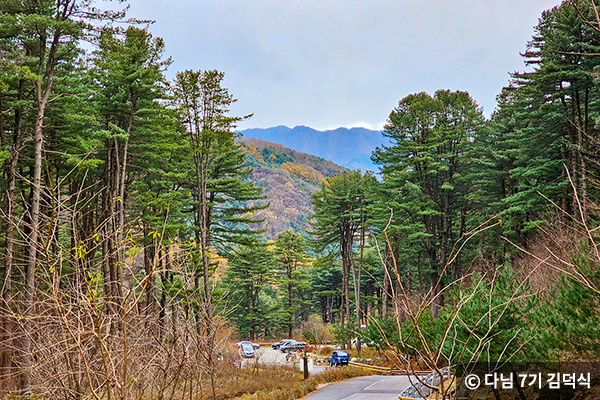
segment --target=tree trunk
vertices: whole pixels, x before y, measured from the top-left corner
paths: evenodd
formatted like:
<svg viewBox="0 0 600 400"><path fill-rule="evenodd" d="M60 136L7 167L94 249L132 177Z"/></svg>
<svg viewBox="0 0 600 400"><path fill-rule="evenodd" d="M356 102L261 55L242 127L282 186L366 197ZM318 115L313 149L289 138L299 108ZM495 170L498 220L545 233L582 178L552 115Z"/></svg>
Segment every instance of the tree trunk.
<svg viewBox="0 0 600 400"><path fill-rule="evenodd" d="M447 193L444 193L442 223L442 229L440 233L440 244L439 257L437 261L438 265L438 271L436 274L436 281L435 285L432 278L432 282L435 286L433 292L432 314L434 319L437 318L439 310L444 304L442 293L443 285L443 274L446 269L447 257L447 253L449 237L450 224L449 219L449 209L450 195L448 191Z"/></svg>
<svg viewBox="0 0 600 400"><path fill-rule="evenodd" d="M28 258L26 276L25 311L25 331L23 343L23 352L25 356L25 369L22 384L24 391L31 387L31 369L34 363L31 338L34 328L32 320L35 314L34 303L35 279L35 270L37 263L37 257L39 234L41 183L41 178L43 155L43 127L46 107L52 88L54 69L56 62L56 54L62 32L57 29L54 35L48 56L47 64L45 63L46 45L46 38L45 34L40 35L39 41L40 45L40 51L38 69L38 76L46 78L36 81L37 113L34 128L34 166L31 187L30 227L31 231L28 240ZM41 87L43 79L46 84L45 88Z"/></svg>
<svg viewBox="0 0 600 400"><path fill-rule="evenodd" d="M2 323L0 330L0 343L4 345L1 356L1 360L2 373L0 376L8 375L12 366L12 352L9 342L13 329L12 322L8 315L12 314L10 300L12 289L12 273L14 265L15 228L18 223L15 217L14 213L17 167L21 149L22 110L20 107L15 110L15 122L13 136L13 140L8 175L7 206L8 211L6 229L6 245L5 266L1 292L1 305L0 312ZM17 100L22 100L24 89L24 83L20 79Z"/></svg>
<svg viewBox="0 0 600 400"><path fill-rule="evenodd" d="M156 248L156 242L155 238L151 238L150 225L146 220L144 223L144 236L146 240L151 240L151 243L147 243L144 247L144 268L147 280L146 287L145 286L146 296L145 314L152 319L156 312L156 293L154 273L154 268Z"/></svg>
<svg viewBox="0 0 600 400"><path fill-rule="evenodd" d="M391 278L389 261L391 257L390 256L390 250L386 243L384 253L385 255L383 264L384 270L383 300L383 305L382 303L383 311L382 309L383 318L388 318L391 308L391 302L392 282L392 278Z"/></svg>
<svg viewBox="0 0 600 400"><path fill-rule="evenodd" d="M356 271L355 265L353 261L353 257L350 258L352 262L352 269L354 285L355 295L356 315L357 325L357 329L360 330L361 326L362 315L361 304L360 292L361 284L361 274L363 261L364 239L364 228L361 228L360 252L359 265L358 271ZM361 345L360 339L357 337L356 347L358 355L360 355Z"/></svg>
<svg viewBox="0 0 600 400"><path fill-rule="evenodd" d="M288 307L290 311L290 317L288 333L288 338L292 338L293 331L294 325L293 304L292 291L293 287L292 282L292 266L290 262L287 267L288 287Z"/></svg>
<svg viewBox="0 0 600 400"><path fill-rule="evenodd" d="M164 255L165 259L163 263L163 257L159 257L159 264L162 268L163 264L165 267L163 271L160 275L161 289L160 309L159 314L159 337L162 341L166 336L165 321L166 314L167 294L166 286L169 279L169 275L171 270L170 250L167 248Z"/></svg>

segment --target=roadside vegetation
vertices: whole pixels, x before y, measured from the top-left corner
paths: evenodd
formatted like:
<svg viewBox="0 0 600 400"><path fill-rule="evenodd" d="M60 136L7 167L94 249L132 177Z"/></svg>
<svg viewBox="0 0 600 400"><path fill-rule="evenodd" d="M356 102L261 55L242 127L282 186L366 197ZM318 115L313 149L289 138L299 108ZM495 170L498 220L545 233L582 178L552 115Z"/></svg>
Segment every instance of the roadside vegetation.
<svg viewBox="0 0 600 400"><path fill-rule="evenodd" d="M342 368L332 368L324 372L315 375L311 375L308 379L304 380L301 373L299 375L297 371L289 372L282 379L274 378L267 376L259 378L259 382L263 383L264 387L258 390L250 391L246 394L235 398L237 400L248 400L252 399L263 400L273 399L292 400L299 399L327 384L360 376L371 375L372 372L353 367L344 367Z"/></svg>
<svg viewBox="0 0 600 400"><path fill-rule="evenodd" d="M170 82L164 73L171 63L163 40L152 35L145 21L128 20L123 9L102 11L86 0L0 1L0 393L67 399L297 398L324 383L363 373L351 368L341 368L301 381L297 371L284 368L232 369L239 355L230 348L236 340L302 339L317 347L324 344L349 349L356 358L378 358L393 368L431 370L466 362L596 361L600 353L600 255L598 235L600 196L600 25L594 0L568 0L543 13L523 56L531 70L512 73L489 120L468 92L445 90L405 95L391 112L382 133L390 142L371 155L381 173L344 170L321 160L255 141L239 142L235 124L252 116L230 115L235 98L223 85L224 71L180 70ZM271 167L280 191L297 188L313 194L296 210L298 197L272 196L272 205L265 198L259 176L252 180L252 164ZM262 219L293 217L262 232Z"/></svg>

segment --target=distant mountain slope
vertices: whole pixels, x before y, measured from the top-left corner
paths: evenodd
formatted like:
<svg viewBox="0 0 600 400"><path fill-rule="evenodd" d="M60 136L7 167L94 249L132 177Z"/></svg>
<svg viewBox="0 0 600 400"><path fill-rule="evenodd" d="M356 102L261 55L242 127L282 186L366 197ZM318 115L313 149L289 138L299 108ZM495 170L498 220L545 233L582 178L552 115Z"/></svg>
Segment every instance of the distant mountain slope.
<svg viewBox="0 0 600 400"><path fill-rule="evenodd" d="M320 184L328 177L332 176L346 169L320 157L295 151L280 144L262 140L242 137L239 141L247 156L247 163L254 168L249 178L257 185L263 188L263 193L271 204L268 209L257 212L255 216L259 218L266 218L264 222L254 225L255 228L266 229L264 236L268 239L275 239L279 233L289 229L299 232L309 228L308 217L313 212L310 194L320 188Z"/></svg>
<svg viewBox="0 0 600 400"><path fill-rule="evenodd" d="M282 144L292 149L302 152L319 156L351 169L378 171L377 167L371 162L370 157L373 150L378 146L390 144L388 139L384 137L380 131L369 130L365 128L339 128L334 130L320 131L304 126L298 126L291 128L283 126L276 127L247 129L242 131L243 135L249 138L255 138Z"/></svg>

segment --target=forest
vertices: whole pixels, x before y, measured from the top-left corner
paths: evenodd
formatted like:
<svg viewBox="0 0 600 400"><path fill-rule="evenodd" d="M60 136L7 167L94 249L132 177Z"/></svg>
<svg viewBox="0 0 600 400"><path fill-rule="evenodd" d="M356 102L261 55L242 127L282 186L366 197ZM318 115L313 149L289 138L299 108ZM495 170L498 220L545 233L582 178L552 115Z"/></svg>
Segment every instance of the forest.
<svg viewBox="0 0 600 400"><path fill-rule="evenodd" d="M18 392L50 398L215 398L215 376L231 358L228 344L239 339L261 340L300 337L314 344L331 341L361 351L362 343L393 356L393 363L431 369L473 361L596 361L600 356L600 255L597 229L600 161L600 21L594 0L568 0L543 13L523 56L529 70L512 74L490 119L467 92L442 89L405 95L390 113L382 135L390 140L371 154L379 173L310 165L299 155L288 155L258 142L240 142L235 126L252 115L232 116L229 109L236 99L223 85L224 71L184 70L167 79L166 72L172 62L161 38L152 36L148 22L126 17L126 7L103 11L88 0L1 0L0 13L0 395ZM259 227L265 218L275 218L260 186L251 179L252 167L262 163L284 169L287 175L317 187L310 200L313 213L296 217L311 228L271 232L269 241Z"/></svg>

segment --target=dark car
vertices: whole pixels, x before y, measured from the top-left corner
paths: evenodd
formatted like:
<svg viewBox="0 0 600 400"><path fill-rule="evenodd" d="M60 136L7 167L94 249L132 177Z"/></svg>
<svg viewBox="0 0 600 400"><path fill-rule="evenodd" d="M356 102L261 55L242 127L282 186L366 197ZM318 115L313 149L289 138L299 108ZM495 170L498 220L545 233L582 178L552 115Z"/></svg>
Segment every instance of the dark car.
<svg viewBox="0 0 600 400"><path fill-rule="evenodd" d="M276 350L281 348L280 347L283 345L285 345L292 342L295 342L295 340L291 339L285 339L278 342L272 344L271 347Z"/></svg>
<svg viewBox="0 0 600 400"><path fill-rule="evenodd" d="M242 341L237 343L236 342L236 347L240 348L241 346L246 345L252 346L255 350L256 349L260 348L260 344L258 344L248 341Z"/></svg>
<svg viewBox="0 0 600 400"><path fill-rule="evenodd" d="M332 353L332 357L328 358L328 363L329 361L330 366L334 366L347 365L350 359L350 355L347 351L343 350L337 350Z"/></svg>
<svg viewBox="0 0 600 400"><path fill-rule="evenodd" d="M290 353L296 351L301 351L306 347L307 343L303 342L292 341L292 342L282 345L279 348L281 352L285 352Z"/></svg>

